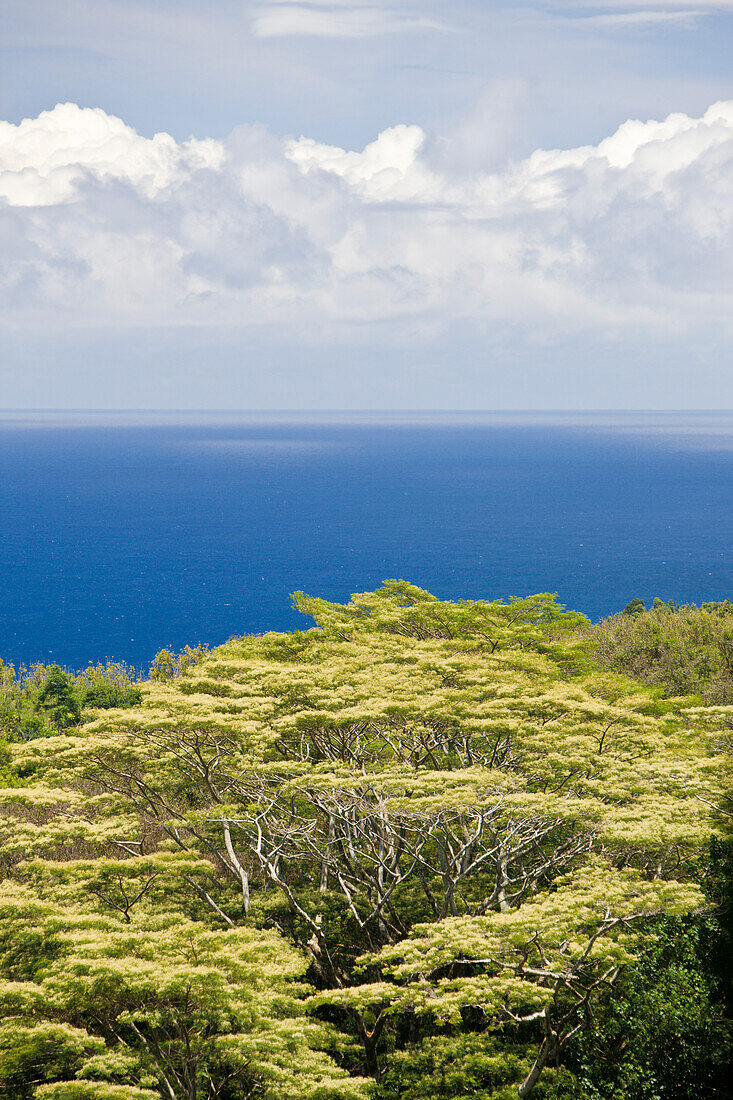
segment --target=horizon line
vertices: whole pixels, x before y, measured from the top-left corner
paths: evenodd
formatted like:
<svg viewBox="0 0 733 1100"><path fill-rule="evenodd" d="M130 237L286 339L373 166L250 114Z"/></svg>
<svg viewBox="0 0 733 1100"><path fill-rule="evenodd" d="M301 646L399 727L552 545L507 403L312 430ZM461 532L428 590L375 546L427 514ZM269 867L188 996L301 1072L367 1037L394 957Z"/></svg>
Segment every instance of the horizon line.
<svg viewBox="0 0 733 1100"><path fill-rule="evenodd" d="M0 414L11 413L149 413L220 413L224 414L241 413L259 414L272 413L307 415L316 413L332 415L341 414L378 415L421 414L428 415L441 414L452 415L456 414L475 415L505 413L542 414L562 413L566 414L657 413L707 413L720 414L733 413L733 408L635 407L533 408L529 407L493 408L347 408L308 408L270 407L263 408L245 407L229 408L207 407L186 408L176 407L79 407L75 406L63 407L16 406L12 407L0 407Z"/></svg>

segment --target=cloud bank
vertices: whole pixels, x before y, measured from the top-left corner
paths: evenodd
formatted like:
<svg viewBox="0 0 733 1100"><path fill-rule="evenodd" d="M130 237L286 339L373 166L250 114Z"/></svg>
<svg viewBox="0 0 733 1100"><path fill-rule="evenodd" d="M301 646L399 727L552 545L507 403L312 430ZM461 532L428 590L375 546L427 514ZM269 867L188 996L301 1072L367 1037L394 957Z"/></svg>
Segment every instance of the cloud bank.
<svg viewBox="0 0 733 1100"><path fill-rule="evenodd" d="M0 122L0 232L2 236L0 315L8 325L80 325L216 326L306 334L325 342L379 326L429 341L439 329L465 321L489 332L501 327L537 341L591 331L611 336L645 332L652 338L714 330L724 339L733 334L733 102L715 104L699 119L676 113L661 121L628 121L597 145L537 152L488 172L468 168L455 139L428 135L418 126L398 125L386 130L361 151L350 151L304 138L280 140L259 127L238 127L226 141L176 141L164 133L147 139L104 111L63 104L17 126Z"/></svg>

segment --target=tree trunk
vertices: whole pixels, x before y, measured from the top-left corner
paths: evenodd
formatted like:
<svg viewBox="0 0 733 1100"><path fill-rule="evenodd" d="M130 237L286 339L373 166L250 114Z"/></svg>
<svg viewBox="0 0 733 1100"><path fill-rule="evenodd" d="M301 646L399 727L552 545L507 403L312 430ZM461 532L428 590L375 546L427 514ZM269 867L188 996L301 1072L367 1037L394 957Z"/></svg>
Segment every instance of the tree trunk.
<svg viewBox="0 0 733 1100"><path fill-rule="evenodd" d="M356 1018L359 1037L363 1045L365 1057L365 1067L369 1076L379 1083L381 1079L381 1072L377 1052L378 1043L384 1027L385 1019L381 1012L371 1032L368 1031L360 1013L356 1013Z"/></svg>
<svg viewBox="0 0 733 1100"><path fill-rule="evenodd" d="M545 1038L542 1043L539 1050L535 1061L529 1073L518 1089L518 1096L523 1099L529 1095L537 1083L544 1067L557 1051L557 1046L551 1039Z"/></svg>

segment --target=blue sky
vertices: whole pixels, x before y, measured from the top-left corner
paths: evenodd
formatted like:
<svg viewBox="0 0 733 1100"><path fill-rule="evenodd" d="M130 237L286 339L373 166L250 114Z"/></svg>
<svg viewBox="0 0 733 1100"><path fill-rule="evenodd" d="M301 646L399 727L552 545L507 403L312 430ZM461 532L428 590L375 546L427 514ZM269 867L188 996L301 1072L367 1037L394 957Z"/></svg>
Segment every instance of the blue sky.
<svg viewBox="0 0 733 1100"><path fill-rule="evenodd" d="M305 135L352 147L365 144L384 128L401 121L439 128L462 116L494 81L519 82L527 102L523 125L525 146L575 145L599 140L628 117L658 117L676 109L695 114L730 92L731 3L601 2L498 3L457 0L325 3L236 0L162 0L134 3L116 0L4 0L3 118L16 122L66 100L114 113L145 134L164 129L180 139L193 135L224 137L239 123L262 122L278 134Z"/></svg>
<svg viewBox="0 0 733 1100"><path fill-rule="evenodd" d="M733 75L730 64L733 2L573 0L521 4L390 0L163 0L135 3L113 0L5 0L2 26L0 161L0 320L4 331L0 405L39 407L486 407L715 407L732 405L733 284Z"/></svg>

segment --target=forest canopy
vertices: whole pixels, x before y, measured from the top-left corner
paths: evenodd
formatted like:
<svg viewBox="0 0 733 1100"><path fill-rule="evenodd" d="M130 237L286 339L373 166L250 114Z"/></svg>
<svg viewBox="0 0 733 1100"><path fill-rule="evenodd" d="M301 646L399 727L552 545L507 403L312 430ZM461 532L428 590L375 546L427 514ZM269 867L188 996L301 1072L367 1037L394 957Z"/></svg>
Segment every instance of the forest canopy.
<svg viewBox="0 0 733 1100"><path fill-rule="evenodd" d="M668 1100L721 1095L730 1065L730 982L719 960L730 961L729 764L733 714L722 669L729 655L727 611L702 636L691 612L640 608L595 627L545 594L515 600L446 602L399 580L340 605L296 592L295 605L317 625L297 633L236 637L214 650L160 651L148 680L119 675L116 693L47 668L31 687L3 668L0 929L0 1097L58 1100L296 1100L554 1097L581 1100ZM648 676L638 653L696 650L701 636L710 652L685 679L666 658Z"/></svg>

